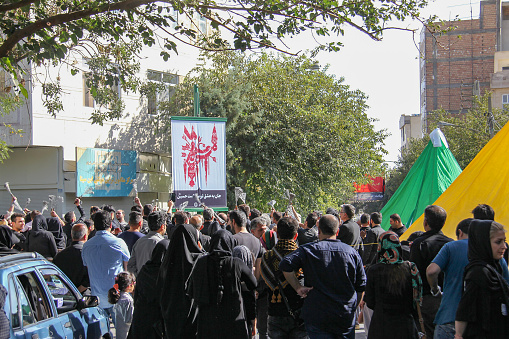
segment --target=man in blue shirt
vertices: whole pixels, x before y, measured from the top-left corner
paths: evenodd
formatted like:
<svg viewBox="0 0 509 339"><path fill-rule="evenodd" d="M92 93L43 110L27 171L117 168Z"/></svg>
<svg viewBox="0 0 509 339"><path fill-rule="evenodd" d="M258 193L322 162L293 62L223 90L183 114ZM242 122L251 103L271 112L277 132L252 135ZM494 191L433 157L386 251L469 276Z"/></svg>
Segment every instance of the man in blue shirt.
<svg viewBox="0 0 509 339"><path fill-rule="evenodd" d="M455 317L457 308L462 295L463 273L464 269L468 262L468 231L470 223L473 219L469 218L461 221L456 228L456 235L458 240L450 242L444 245L432 262L427 268L426 273L431 290L432 295L435 296L440 293L440 287L438 283L440 273L444 271L444 291L441 302L434 321L436 326L435 329L434 338L449 338L453 339L455 334Z"/></svg>
<svg viewBox="0 0 509 339"><path fill-rule="evenodd" d="M110 233L112 225L112 217L109 211L99 210L93 216L95 228L97 231L95 236L83 245L82 254L83 263L86 267L87 265L92 295L99 296L99 305L109 313L113 305L108 303L108 291L115 283L115 276L127 268L127 262L130 257L129 251L125 242Z"/></svg>
<svg viewBox="0 0 509 339"><path fill-rule="evenodd" d="M361 258L356 250L336 239L339 229L339 221L334 215L325 215L320 219L318 227L319 241L303 245L295 251L283 258L279 267L284 274L285 278L301 297L305 298L301 316L304 321L309 338L355 338L355 310L360 299L360 294L364 291L366 280ZM305 280L305 286L300 285L295 273L303 269Z"/></svg>

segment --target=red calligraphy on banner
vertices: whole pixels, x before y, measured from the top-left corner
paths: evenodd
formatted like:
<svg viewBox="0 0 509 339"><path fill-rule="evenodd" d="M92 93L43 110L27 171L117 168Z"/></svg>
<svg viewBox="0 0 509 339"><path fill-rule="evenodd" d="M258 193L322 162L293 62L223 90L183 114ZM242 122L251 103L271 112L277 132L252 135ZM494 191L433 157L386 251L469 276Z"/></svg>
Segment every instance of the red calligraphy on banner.
<svg viewBox="0 0 509 339"><path fill-rule="evenodd" d="M194 187L196 183L196 179L198 175L200 165L205 169L205 179L207 183L210 167L209 160L216 162L216 157L212 156L212 152L217 151L217 143L218 139L215 124L214 125L211 138L211 145L207 146L202 140L202 137L197 135L192 125L190 134L188 130L184 125L184 133L182 137L186 143L182 147L182 158L185 158L183 167L184 171L185 180L189 179L189 186Z"/></svg>

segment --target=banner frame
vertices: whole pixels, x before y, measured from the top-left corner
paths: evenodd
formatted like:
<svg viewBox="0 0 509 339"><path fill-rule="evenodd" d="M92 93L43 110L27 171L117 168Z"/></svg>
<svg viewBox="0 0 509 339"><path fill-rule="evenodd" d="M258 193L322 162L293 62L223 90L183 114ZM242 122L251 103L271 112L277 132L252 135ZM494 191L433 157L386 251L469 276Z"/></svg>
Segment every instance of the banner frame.
<svg viewBox="0 0 509 339"><path fill-rule="evenodd" d="M226 129L227 117L206 117L184 116L170 116L170 127L172 120L181 121L195 121L202 122L206 121L215 122L225 122L225 133L224 144L225 152L227 147L226 138ZM227 204L226 206L212 207L215 211L229 211ZM227 203L227 195L228 189L226 167L225 163L225 181L226 185L225 193L226 205ZM185 209L194 212L198 212L203 210L203 208L190 207ZM173 176L173 154L172 157L172 190L175 194L175 190ZM171 150L172 155L174 150Z"/></svg>

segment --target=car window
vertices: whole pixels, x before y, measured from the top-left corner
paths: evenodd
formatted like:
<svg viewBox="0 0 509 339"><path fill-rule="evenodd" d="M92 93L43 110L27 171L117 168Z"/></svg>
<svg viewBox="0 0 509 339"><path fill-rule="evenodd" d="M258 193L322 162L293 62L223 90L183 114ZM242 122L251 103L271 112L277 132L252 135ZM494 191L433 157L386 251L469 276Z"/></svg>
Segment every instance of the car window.
<svg viewBox="0 0 509 339"><path fill-rule="evenodd" d="M17 295L12 278L10 278L9 281L9 288L8 293L10 308L10 313L11 327L14 328L20 327L20 322L19 313L20 309L18 301Z"/></svg>
<svg viewBox="0 0 509 339"><path fill-rule="evenodd" d="M77 308L78 301L72 290L65 281L56 270L50 269L42 269L40 270L49 289L57 309L58 314L74 310Z"/></svg>
<svg viewBox="0 0 509 339"><path fill-rule="evenodd" d="M17 275L17 278L20 285L21 286L20 291L24 291L26 295L26 299L28 299L28 303L33 311L34 316L36 321L40 321L51 317L51 310L49 306L48 302L45 296L41 285L39 284L34 272L25 273ZM20 292L20 297L22 294Z"/></svg>
<svg viewBox="0 0 509 339"><path fill-rule="evenodd" d="M24 290L21 286L18 280L10 279L9 284L10 297L11 305L11 323L13 328L16 328L20 326L19 313L21 313L21 317L23 326L27 326L36 322L32 307L31 307L26 294ZM18 303L17 293L18 291L19 297L19 301Z"/></svg>

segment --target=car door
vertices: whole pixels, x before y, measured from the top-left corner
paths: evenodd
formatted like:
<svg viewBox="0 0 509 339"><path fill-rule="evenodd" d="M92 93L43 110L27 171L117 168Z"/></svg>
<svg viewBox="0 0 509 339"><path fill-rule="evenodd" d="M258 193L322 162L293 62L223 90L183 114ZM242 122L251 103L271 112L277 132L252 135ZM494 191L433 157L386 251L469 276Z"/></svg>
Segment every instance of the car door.
<svg viewBox="0 0 509 339"><path fill-rule="evenodd" d="M53 305L56 309L57 315L63 327L64 333L66 338L73 338L80 339L87 338L88 324L87 310L85 309L80 312L78 309L78 301L80 297L68 281L63 277L59 271L51 267L38 268L43 280L44 281L51 300L53 300Z"/></svg>
<svg viewBox="0 0 509 339"><path fill-rule="evenodd" d="M24 333L26 338L38 339L39 338L63 338L65 337L62 325L56 314L54 309L50 303L45 290L34 269L30 269L14 273L11 281L18 300L18 319L17 328L21 327Z"/></svg>

